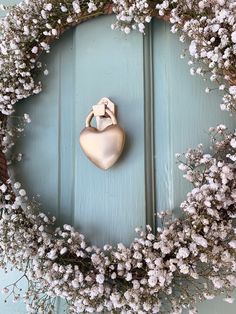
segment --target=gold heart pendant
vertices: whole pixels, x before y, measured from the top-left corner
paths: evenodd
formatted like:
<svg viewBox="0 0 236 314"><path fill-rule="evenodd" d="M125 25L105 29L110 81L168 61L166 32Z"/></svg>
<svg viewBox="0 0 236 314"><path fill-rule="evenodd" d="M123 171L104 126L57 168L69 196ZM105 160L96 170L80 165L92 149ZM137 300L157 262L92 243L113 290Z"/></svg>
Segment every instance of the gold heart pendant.
<svg viewBox="0 0 236 314"><path fill-rule="evenodd" d="M108 126L102 130L90 126L91 121L94 115L93 111L89 114L86 120L86 126L80 134L80 144L85 154L88 158L91 161L98 167L104 170L108 169L114 165L119 158L123 150L124 145L125 141L125 133L123 129L118 125L115 117L113 113L107 108L105 108L105 113L111 118L112 124Z"/></svg>
<svg viewBox="0 0 236 314"><path fill-rule="evenodd" d="M80 144L85 154L94 164L100 168L105 170L113 166L121 155L124 145L125 139L125 135L123 129L117 125L111 125L104 129L105 130L100 131L93 127L87 127L81 132L80 137Z"/></svg>

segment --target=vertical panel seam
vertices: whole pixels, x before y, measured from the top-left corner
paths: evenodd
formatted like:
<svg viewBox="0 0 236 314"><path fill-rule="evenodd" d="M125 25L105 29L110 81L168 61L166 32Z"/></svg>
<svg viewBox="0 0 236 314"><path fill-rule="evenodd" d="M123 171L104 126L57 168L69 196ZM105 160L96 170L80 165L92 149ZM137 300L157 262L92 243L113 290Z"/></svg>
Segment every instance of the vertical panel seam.
<svg viewBox="0 0 236 314"><path fill-rule="evenodd" d="M72 130L72 139L73 143L72 154L72 162L73 166L72 171L73 176L72 180L71 207L71 221L72 225L74 225L74 221L75 215L74 210L75 212L75 204L76 204L75 200L75 196L76 172L75 174L76 168L76 138L75 140L76 133L75 135L76 127L76 123L75 125L76 118L75 116L77 112L76 109L75 93L76 87L76 74L75 67L74 65L72 74L73 80L73 88L72 105L73 111L72 120L73 118L72 125L73 125ZM76 33L78 28L75 27L72 31L73 32L72 41L72 45L73 63L75 66L76 60L75 55L77 54L76 49L77 47L75 41L76 37Z"/></svg>
<svg viewBox="0 0 236 314"><path fill-rule="evenodd" d="M168 100L167 104L168 116L168 143L169 147L168 151L169 155L168 157L169 165L168 164L169 169L168 184L169 188L168 190L169 196L168 194L169 204L169 208L167 208L173 210L174 202L174 187L173 166L172 162L173 158L173 148L171 135L172 133L172 127L171 106L171 101L170 97L171 97L170 93L168 91ZM169 26L165 21L165 33L167 36L167 41L168 47L170 47L171 41L171 35L169 27ZM168 88L170 84L169 74L171 73L170 62L167 63L167 67L166 76L167 74ZM171 49L168 49L169 56L168 60L171 60Z"/></svg>
<svg viewBox="0 0 236 314"><path fill-rule="evenodd" d="M58 102L58 212L59 222L61 219L61 54L60 52L59 61L59 68L58 72L59 77L58 86L59 91Z"/></svg>
<svg viewBox="0 0 236 314"><path fill-rule="evenodd" d="M58 118L57 116L58 122L57 120L58 126L58 138L57 142L58 148L58 198L57 196L58 201L57 218L61 224L61 51L59 55L58 74L59 78L58 79L58 91L59 89L58 98ZM61 300L58 296L57 298L56 303L56 310L58 314L60 310Z"/></svg>
<svg viewBox="0 0 236 314"><path fill-rule="evenodd" d="M143 43L143 54L144 62L143 60L144 74L144 136L145 144L144 142L145 156L145 190L146 220L146 224L151 225L154 231L156 228L156 212L155 173L155 164L154 157L155 153L154 126L154 91L153 62L153 55L152 32L152 24L150 23L146 28L146 32L144 36Z"/></svg>

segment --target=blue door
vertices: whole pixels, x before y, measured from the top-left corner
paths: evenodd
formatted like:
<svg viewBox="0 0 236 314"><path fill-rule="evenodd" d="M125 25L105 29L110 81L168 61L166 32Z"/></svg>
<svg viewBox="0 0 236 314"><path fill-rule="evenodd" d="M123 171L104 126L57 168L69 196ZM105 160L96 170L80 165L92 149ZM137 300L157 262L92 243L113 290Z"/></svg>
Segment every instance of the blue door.
<svg viewBox="0 0 236 314"><path fill-rule="evenodd" d="M40 94L17 104L17 114L29 113L32 120L23 137L18 142L14 152L23 152L23 161L11 168L12 174L21 181L30 196L40 195L39 200L44 211L56 216L60 224L70 223L80 229L92 243L99 245L121 242L129 244L135 236L134 227L143 227L147 224L155 224L155 212L170 209L178 211L179 204L183 201L190 186L185 182L176 166L175 153L181 152L200 143L208 143L207 131L209 127L224 122L233 128L235 121L226 113L222 113L219 107L220 95L210 95L206 103L205 84L198 78L190 78L186 61L179 58L183 48L176 37L170 33L169 24L154 20L145 37L136 32L128 35L109 29L114 17L105 16L89 21L69 31L54 45L50 55L43 56L43 61L48 65L49 75L43 79L44 91ZM106 171L96 168L84 155L79 145L79 135L85 124L85 118L91 107L105 95L116 103L119 122L124 127L127 137L123 155L114 167ZM235 306L226 304L219 300L199 305L199 313L206 314L235 313ZM27 313L23 304L3 303L5 298L1 295L0 313L19 314ZM17 279L19 275L13 272L6 276L2 273L1 288ZM63 312L63 305L58 301L57 313Z"/></svg>

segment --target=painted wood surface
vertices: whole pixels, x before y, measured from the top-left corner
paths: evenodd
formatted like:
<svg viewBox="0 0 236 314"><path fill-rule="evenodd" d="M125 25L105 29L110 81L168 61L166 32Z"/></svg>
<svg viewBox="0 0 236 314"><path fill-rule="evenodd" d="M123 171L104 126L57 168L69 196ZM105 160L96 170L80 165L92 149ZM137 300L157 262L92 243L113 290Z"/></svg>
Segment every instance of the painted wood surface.
<svg viewBox="0 0 236 314"><path fill-rule="evenodd" d="M170 34L168 24L156 20L148 30L145 38L136 32L128 36L118 32L111 31L110 27L113 17L103 17L87 22L68 32L57 42L53 45L51 54L43 58L49 69L49 76L43 78L44 92L17 105L17 114L30 113L33 122L27 129L23 138L19 140L15 150L24 153L24 160L12 169L15 177L22 181L31 196L39 194L44 211L57 216L59 223L71 223L81 230L91 242L101 245L108 242L113 243L121 241L128 243L133 239L135 226L144 226L146 219L152 220L154 210L177 209L189 189L175 163L175 153L181 152L199 143L207 143L209 126L213 126L220 122L224 122L234 127L235 121L219 110L220 95L210 95L206 98L204 90L207 85L199 78L191 78L186 61L179 58L183 47L175 36ZM84 125L84 120L92 105L103 96L111 97L118 106L118 117L127 134L127 140L123 156L116 166L105 172L98 169L86 159L79 146L79 134ZM229 305L220 301L199 305L199 313L206 314L235 313L235 305ZM19 314L26 314L24 303L14 304L9 302L5 304L0 295L0 313ZM18 275L14 272L6 276L1 272L0 287L12 282ZM57 313L63 313L63 302L58 302Z"/></svg>
<svg viewBox="0 0 236 314"><path fill-rule="evenodd" d="M154 93L155 127L155 146L157 210L173 209L177 209L183 199L191 186L182 178L182 173L176 165L175 153L184 153L188 148L197 146L201 142L207 149L209 146L209 141L208 133L209 127L215 126L221 123L225 124L233 130L236 124L235 118L230 117L229 113L220 110L220 106L222 93L215 91L209 94L204 93L208 83L198 76L191 77L188 64L188 57L181 59L180 56L187 44L183 44L179 42L178 37L170 32L170 27L167 23L159 21L155 21L152 28L153 38L153 53L154 57L153 64L154 79L153 77ZM215 86L209 83L211 87Z"/></svg>
<svg viewBox="0 0 236 314"><path fill-rule="evenodd" d="M45 88L43 93L18 106L18 113L29 112L32 117L32 125L28 129L24 138L20 140L17 147L25 154L25 160L14 169L16 176L22 178L25 187L34 195L38 193L41 195L42 207L56 215L62 223L72 223L88 236L93 243L104 244L108 242L118 242L123 241L127 243L132 239L134 226L144 226L145 222L144 159L144 119L142 63L143 57L143 40L141 34L133 33L130 37L118 32L111 32L112 17L104 17L91 21L67 33L52 49L52 53L44 59L49 66L49 75L44 82ZM85 118L94 104L104 96L108 96L117 104L118 118L120 122L125 128L127 137L124 154L120 161L111 169L103 171L94 166L84 155L79 144L79 133L85 126Z"/></svg>
<svg viewBox="0 0 236 314"><path fill-rule="evenodd" d="M189 148L201 143L208 147L208 130L210 126L215 126L220 123L224 123L234 130L236 123L235 119L229 117L229 114L221 111L219 106L221 99L221 94L213 93L208 95L205 93L206 83L200 77L190 77L189 70L186 60L179 59L184 47L178 40L177 36L170 33L170 27L167 23L156 21L153 25L152 31L153 35L153 53L154 57L153 66L154 77L153 79L154 91L155 129L155 153L156 175L156 188L157 210L163 210L170 209L178 212L179 205L184 199L191 186L183 179L182 174L178 169L176 165L175 153L180 153L184 152ZM199 314L234 314L236 311L236 305L223 302L220 298L215 299L217 300L204 302L198 306Z"/></svg>

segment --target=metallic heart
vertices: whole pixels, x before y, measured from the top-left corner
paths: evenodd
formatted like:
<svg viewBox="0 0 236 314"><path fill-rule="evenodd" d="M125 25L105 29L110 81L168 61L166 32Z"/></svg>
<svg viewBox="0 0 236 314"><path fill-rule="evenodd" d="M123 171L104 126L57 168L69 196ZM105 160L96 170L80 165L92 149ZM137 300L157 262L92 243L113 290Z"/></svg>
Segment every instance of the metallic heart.
<svg viewBox="0 0 236 314"><path fill-rule="evenodd" d="M93 127L85 127L80 134L80 144L83 150L86 155L94 164L100 168L105 170L113 166L121 155L124 146L125 138L125 134L123 129L118 125L111 125L100 131Z"/></svg>

